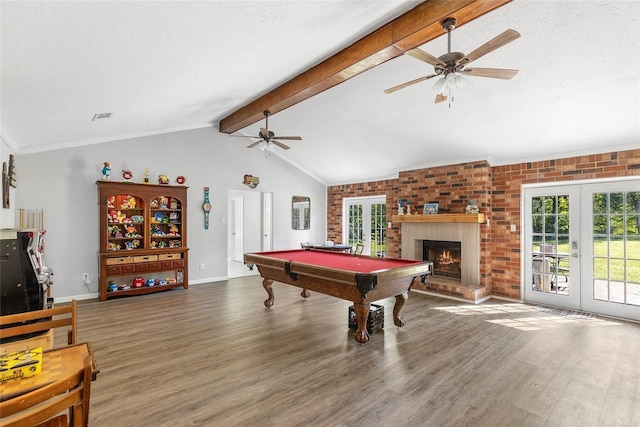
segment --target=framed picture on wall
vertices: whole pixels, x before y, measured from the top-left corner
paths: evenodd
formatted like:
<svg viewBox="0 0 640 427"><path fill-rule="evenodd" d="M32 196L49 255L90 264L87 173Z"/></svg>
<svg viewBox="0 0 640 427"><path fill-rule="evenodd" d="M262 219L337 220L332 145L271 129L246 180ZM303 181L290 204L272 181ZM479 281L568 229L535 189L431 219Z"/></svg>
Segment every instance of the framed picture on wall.
<svg viewBox="0 0 640 427"><path fill-rule="evenodd" d="M423 214L438 214L439 203L425 203L423 207Z"/></svg>

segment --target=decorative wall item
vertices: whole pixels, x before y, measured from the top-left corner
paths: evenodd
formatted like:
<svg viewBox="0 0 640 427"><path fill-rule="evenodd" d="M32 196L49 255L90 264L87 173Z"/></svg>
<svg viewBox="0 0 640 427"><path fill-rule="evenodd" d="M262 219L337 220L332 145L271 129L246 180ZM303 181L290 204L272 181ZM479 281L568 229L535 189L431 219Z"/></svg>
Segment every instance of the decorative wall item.
<svg viewBox="0 0 640 427"><path fill-rule="evenodd" d="M426 203L428 204L424 204L423 210L423 214L436 214L438 213L439 205L438 203Z"/></svg>
<svg viewBox="0 0 640 427"><path fill-rule="evenodd" d="M259 182L259 178L245 173L243 183L250 188L255 188L258 186Z"/></svg>
<svg viewBox="0 0 640 427"><path fill-rule="evenodd" d="M177 176L175 180L178 185L184 185L186 183L187 179L187 177L180 175L181 176Z"/></svg>
<svg viewBox="0 0 640 427"><path fill-rule="evenodd" d="M8 173L7 162L3 162L2 180L3 202L3 208L10 208L10 203L9 180Z"/></svg>
<svg viewBox="0 0 640 427"><path fill-rule="evenodd" d="M466 213L471 214L475 214L479 213L479 209L476 201L474 200L469 200L465 209Z"/></svg>
<svg viewBox="0 0 640 427"><path fill-rule="evenodd" d="M8 173L9 183L10 186L16 188L17 186L17 169L16 164L15 155L11 154L10 156Z"/></svg>
<svg viewBox="0 0 640 427"><path fill-rule="evenodd" d="M205 230L208 230L209 226L209 216L211 209L211 205L209 201L209 187L204 187L204 201L202 207L204 214L204 226Z"/></svg>

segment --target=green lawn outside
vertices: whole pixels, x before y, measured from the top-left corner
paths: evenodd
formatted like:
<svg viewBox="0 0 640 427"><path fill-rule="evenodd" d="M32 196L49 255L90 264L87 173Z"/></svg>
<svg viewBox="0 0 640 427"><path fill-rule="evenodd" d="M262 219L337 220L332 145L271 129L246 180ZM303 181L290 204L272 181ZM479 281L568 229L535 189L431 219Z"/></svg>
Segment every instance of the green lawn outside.
<svg viewBox="0 0 640 427"><path fill-rule="evenodd" d="M594 277L600 279L608 279L616 281L625 281L624 275L625 271L625 242L621 240L610 240L602 239L600 240L595 240L593 249L595 258L594 261ZM640 240L627 240L626 245L626 264L627 282L640 284ZM568 242L558 244L558 253L570 253ZM561 259L560 268L568 268L569 259ZM539 251L539 246L534 245L534 251ZM610 274L606 274L608 269Z"/></svg>

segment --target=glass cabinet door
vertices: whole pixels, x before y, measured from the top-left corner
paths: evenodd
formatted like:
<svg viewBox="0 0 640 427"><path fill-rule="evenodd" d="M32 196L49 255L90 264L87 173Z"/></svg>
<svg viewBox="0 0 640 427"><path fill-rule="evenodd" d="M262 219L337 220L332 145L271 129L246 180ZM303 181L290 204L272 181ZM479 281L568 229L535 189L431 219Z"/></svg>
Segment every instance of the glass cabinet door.
<svg viewBox="0 0 640 427"><path fill-rule="evenodd" d="M150 204L150 249L171 248L182 247L183 226L182 209L183 202L179 199L174 197L162 196L158 196L151 199Z"/></svg>
<svg viewBox="0 0 640 427"><path fill-rule="evenodd" d="M144 236L145 232L144 215L144 204L141 198L128 194L118 194L109 197L107 200L107 227L106 231L107 235L107 251L123 251L139 249L144 249Z"/></svg>

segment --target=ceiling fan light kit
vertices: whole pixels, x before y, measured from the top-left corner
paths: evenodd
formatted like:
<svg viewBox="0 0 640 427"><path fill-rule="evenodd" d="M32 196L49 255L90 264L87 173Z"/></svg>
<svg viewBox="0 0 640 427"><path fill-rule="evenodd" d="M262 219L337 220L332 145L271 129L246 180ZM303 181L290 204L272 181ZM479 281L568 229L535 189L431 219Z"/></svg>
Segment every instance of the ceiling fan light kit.
<svg viewBox="0 0 640 427"><path fill-rule="evenodd" d="M273 144L285 150L291 149L290 147L278 140L302 140L301 136L276 136L273 132L268 129L268 119L270 112L266 109L263 113L265 117L265 128L260 129L258 136L238 135L228 135L233 137L256 138L259 139L246 147L251 148L258 147L261 151L265 151L268 156Z"/></svg>
<svg viewBox="0 0 640 427"><path fill-rule="evenodd" d="M448 52L437 58L419 48L415 48L405 52L405 54L434 66L434 74L415 79L383 91L388 94L428 79L439 76L443 76L434 83L433 89L436 94L435 104L449 99L449 107L453 99L453 90L463 88L468 82L462 75L495 78L509 80L517 74L519 70L490 68L484 68L464 69L469 63L495 50L520 37L517 31L510 29L505 31L493 39L487 42L468 54L451 51L451 35L457 23L456 19L451 17L445 19L442 23L443 30L447 33L447 39Z"/></svg>

